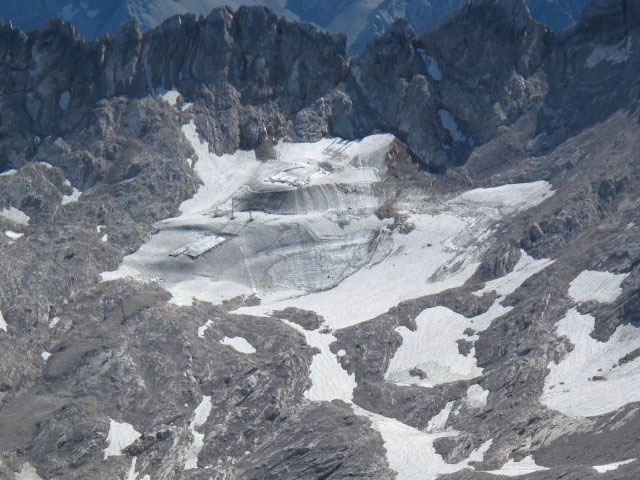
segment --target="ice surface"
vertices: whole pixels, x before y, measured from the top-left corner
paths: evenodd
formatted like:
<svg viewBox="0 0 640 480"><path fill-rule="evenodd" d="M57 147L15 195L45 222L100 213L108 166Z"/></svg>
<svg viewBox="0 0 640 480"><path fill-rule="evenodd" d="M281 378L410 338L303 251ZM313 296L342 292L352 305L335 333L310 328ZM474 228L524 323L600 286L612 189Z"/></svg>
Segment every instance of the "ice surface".
<svg viewBox="0 0 640 480"><path fill-rule="evenodd" d="M3 218L8 221L12 222L16 224L24 225L28 225L30 217L20 210L19 210L14 207L9 207L11 208L6 208L0 211L0 218Z"/></svg>
<svg viewBox="0 0 640 480"><path fill-rule="evenodd" d="M613 463L604 465L594 466L593 467L596 471L600 473L604 473L618 469L621 466L634 462L637 459L636 458L630 459L623 461Z"/></svg>
<svg viewBox="0 0 640 480"><path fill-rule="evenodd" d="M523 251L520 258L513 271L503 277L487 283L483 289L474 293L482 293L495 290L498 296L487 312L472 318L467 318L445 307L439 306L424 310L415 320L417 329L412 331L403 326L396 329L403 339L402 343L390 361L384 378L400 385L417 385L429 387L461 380L470 380L482 375L482 369L477 366L474 347L466 357L459 352L457 341L462 339L470 341L476 340L478 332L486 330L494 320L509 312L512 307L504 307L501 303L507 295L513 292L527 279L554 262L546 259L534 260ZM423 378L410 374L416 367L425 374ZM463 332L470 328L476 331L476 335L468 336Z"/></svg>
<svg viewBox="0 0 640 480"><path fill-rule="evenodd" d="M205 424L212 409L211 396L203 396L203 399L194 412L194 417L189 427L193 436L193 441L186 453L186 457L185 461L184 470L194 469L198 468L198 456L204 444L204 434L198 432L195 430Z"/></svg>
<svg viewBox="0 0 640 480"><path fill-rule="evenodd" d="M120 423L110 418L110 427L107 439L108 445L104 450L104 458L122 455L122 450L126 448L138 439L142 435L134 429L133 426L127 423Z"/></svg>
<svg viewBox="0 0 640 480"><path fill-rule="evenodd" d="M432 77L433 80L437 81L441 81L443 75L441 70L437 61L433 56L427 55L423 48L416 49L426 65L428 74Z"/></svg>
<svg viewBox="0 0 640 480"><path fill-rule="evenodd" d="M248 354L252 354L256 352L256 350L247 340L242 337L234 337L230 338L225 336L220 342L224 345L227 345L233 348L238 352Z"/></svg>
<svg viewBox="0 0 640 480"><path fill-rule="evenodd" d="M528 456L517 462L511 459L498 470L494 470L487 472L492 474L513 477L524 475L540 471L548 470L548 468L537 465L532 456Z"/></svg>
<svg viewBox="0 0 640 480"><path fill-rule="evenodd" d="M62 199L61 204L64 205L71 203L77 202L80 197L82 194L81 190L80 192L76 187L73 187L73 192L69 195L63 195Z"/></svg>
<svg viewBox="0 0 640 480"><path fill-rule="evenodd" d="M7 328L8 326L3 316L1 310L0 313L0 330L7 332Z"/></svg>
<svg viewBox="0 0 640 480"><path fill-rule="evenodd" d="M611 412L629 403L640 401L640 358L623 363L621 359L640 347L640 328L630 325L622 325L618 327L608 342L600 342L590 336L595 324L595 319L590 315L582 315L573 307L557 325L557 335L567 337L574 347L558 364L551 362L548 366L550 371L545 381L541 402L548 407L569 416L586 417L600 415Z"/></svg>
<svg viewBox="0 0 640 480"><path fill-rule="evenodd" d="M25 233L20 233L9 230L6 230L5 233L6 236L13 239L17 239L21 238L24 234Z"/></svg>
<svg viewBox="0 0 640 480"><path fill-rule="evenodd" d="M570 296L574 301L579 303L593 300L602 303L609 303L614 301L622 292L621 284L627 278L629 274L616 274L608 272L592 271L582 271L570 284L568 292Z"/></svg>

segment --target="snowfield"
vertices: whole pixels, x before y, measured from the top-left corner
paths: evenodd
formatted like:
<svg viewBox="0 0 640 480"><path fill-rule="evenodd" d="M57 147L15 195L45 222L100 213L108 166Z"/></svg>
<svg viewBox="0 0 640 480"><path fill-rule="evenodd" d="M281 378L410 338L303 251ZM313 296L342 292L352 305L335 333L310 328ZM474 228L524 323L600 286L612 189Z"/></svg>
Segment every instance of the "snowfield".
<svg viewBox="0 0 640 480"><path fill-rule="evenodd" d="M548 407L570 416L581 417L589 417L609 413L631 402L640 401L640 357L625 359L627 355L640 348L640 328L630 325L619 326L608 342L600 342L590 336L595 324L595 319L590 315L582 315L573 307L557 325L557 335L566 337L575 347L557 364L552 361L548 366L550 371L545 381L541 402Z"/></svg>
<svg viewBox="0 0 640 480"><path fill-rule="evenodd" d="M629 274L615 274L608 272L588 271L584 271L577 276L570 284L568 292L570 297L576 302L580 303L590 301L595 301L603 303L610 303L616 300L622 292L621 284L627 278Z"/></svg>
<svg viewBox="0 0 640 480"><path fill-rule="evenodd" d="M473 318L467 318L443 306L426 309L415 320L418 329L412 331L405 327L400 327L395 330L402 336L403 342L390 361L384 379L402 385L417 385L429 387L461 380L470 380L482 375L482 369L476 366L475 351L473 347L468 355L462 355L459 351L457 340L476 341L478 333L487 329L494 320L509 312L513 307L503 307L501 302L529 278L554 262L546 259L535 260L522 251L521 256L513 271L505 276L487 283L484 288L474 293L480 295L494 290L498 295L492 306L485 313ZM410 372L416 368L425 373L424 378L413 376ZM465 335L466 329L473 329L476 333L472 335Z"/></svg>

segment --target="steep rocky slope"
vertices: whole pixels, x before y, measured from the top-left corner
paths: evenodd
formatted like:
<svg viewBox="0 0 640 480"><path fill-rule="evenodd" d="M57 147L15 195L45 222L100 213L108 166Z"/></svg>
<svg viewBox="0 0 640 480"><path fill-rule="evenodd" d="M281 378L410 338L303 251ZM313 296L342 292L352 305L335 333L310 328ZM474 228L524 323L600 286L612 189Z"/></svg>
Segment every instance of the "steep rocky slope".
<svg viewBox="0 0 640 480"><path fill-rule="evenodd" d="M595 0L575 27L559 35L531 19L523 1L475 0L419 35L403 21L351 58L344 37L282 18L262 7L214 10L208 17L176 16L146 34L130 24L105 40L83 41L68 23L57 21L27 34L5 23L0 26L0 448L0 476L19 479L265 479L488 479L519 475L526 479L635 479L639 476L640 246L640 139L638 135L640 8L639 0Z"/></svg>

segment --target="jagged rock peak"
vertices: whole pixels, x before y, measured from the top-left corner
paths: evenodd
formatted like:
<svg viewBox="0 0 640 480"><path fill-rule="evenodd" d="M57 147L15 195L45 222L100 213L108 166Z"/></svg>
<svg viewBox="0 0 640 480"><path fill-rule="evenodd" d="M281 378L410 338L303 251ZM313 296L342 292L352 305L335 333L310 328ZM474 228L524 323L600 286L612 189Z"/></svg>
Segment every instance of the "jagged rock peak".
<svg viewBox="0 0 640 480"><path fill-rule="evenodd" d="M604 25L624 25L628 27L634 27L640 25L640 0L594 0L586 7L581 18L581 24L594 28L602 27Z"/></svg>

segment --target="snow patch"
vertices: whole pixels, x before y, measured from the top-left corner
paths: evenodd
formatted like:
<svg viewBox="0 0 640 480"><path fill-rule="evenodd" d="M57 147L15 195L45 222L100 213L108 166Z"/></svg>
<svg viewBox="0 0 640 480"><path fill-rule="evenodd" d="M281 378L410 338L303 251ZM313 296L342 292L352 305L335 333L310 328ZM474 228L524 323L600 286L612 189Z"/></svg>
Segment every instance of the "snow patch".
<svg viewBox="0 0 640 480"><path fill-rule="evenodd" d="M14 207L9 207L11 208L6 208L0 211L0 217L8 221L21 225L28 225L30 217L20 210L19 210Z"/></svg>
<svg viewBox="0 0 640 480"><path fill-rule="evenodd" d="M370 420L373 428L381 434L390 468L398 472L397 480L436 480L440 475L449 474L468 468L473 469L469 466L470 462L482 461L492 442L488 441L472 452L466 460L456 464L447 463L435 450L434 443L438 438L458 436L456 431L433 433L426 433L405 424L397 420L372 413L354 405L353 409L356 414L364 416Z"/></svg>
<svg viewBox="0 0 640 480"><path fill-rule="evenodd" d="M446 424L448 420L452 410L454 402L448 402L444 408L436 415L429 421L426 429L427 433L433 433L442 432L446 431Z"/></svg>
<svg viewBox="0 0 640 480"><path fill-rule="evenodd" d="M487 283L483 289L475 293L480 294L486 291L495 291L498 295L492 306L484 313L472 318L467 318L445 307L439 306L427 309L420 313L415 320L417 329L412 331L402 325L396 329L403 339L402 343L390 361L384 379L400 385L417 385L429 387L461 380L470 380L482 375L483 370L477 366L474 346L468 355L462 355L459 351L457 340L475 341L478 337L477 333L485 330L490 326L493 321L509 312L514 307L503 307L502 302L506 296L514 292L524 281L554 262L547 259L536 260L522 251L521 256L513 271L503 277ZM471 336L465 335L466 329L473 329L477 334Z"/></svg>
<svg viewBox="0 0 640 480"><path fill-rule="evenodd" d="M7 332L7 328L8 326L3 316L1 310L0 313L0 330L5 330L3 331Z"/></svg>
<svg viewBox="0 0 640 480"><path fill-rule="evenodd" d="M630 274L616 274L608 272L592 271L582 271L570 284L568 292L570 297L576 302L579 303L590 301L596 301L602 303L610 303L616 300L622 292L621 284Z"/></svg>
<svg viewBox="0 0 640 480"><path fill-rule="evenodd" d="M198 331L197 333L199 338L204 338L205 333L208 328L213 324L212 320L208 319L205 324L199 327L198 326Z"/></svg>
<svg viewBox="0 0 640 480"><path fill-rule="evenodd" d="M211 396L203 396L203 399L194 412L194 417L189 427L193 436L193 441L186 453L186 457L185 461L184 470L197 469L198 467L198 456L204 444L204 434L197 432L197 428L201 427L207 420L212 409Z"/></svg>
<svg viewBox="0 0 640 480"><path fill-rule="evenodd" d="M309 346L316 348L321 352L313 356L310 371L311 387L303 393L306 398L312 401L324 401L341 400L347 403L352 403L354 390L356 386L355 375L349 374L342 367L330 349L330 345L337 340L331 333L321 333L322 327L314 331L307 330L295 323L285 320L281 321L303 334Z"/></svg>
<svg viewBox="0 0 640 480"><path fill-rule="evenodd" d="M101 242L105 243L108 242L108 234L104 234L101 238Z"/></svg>
<svg viewBox="0 0 640 480"><path fill-rule="evenodd" d="M247 340L242 337L234 337L230 338L225 336L220 342L221 344L230 346L240 353L248 354L252 354L256 352L256 350Z"/></svg>
<svg viewBox="0 0 640 480"><path fill-rule="evenodd" d="M498 470L487 471L488 473L505 476L512 477L520 476L540 471L548 470L548 468L537 465L535 461L531 455L530 455L517 462L511 459Z"/></svg>
<svg viewBox="0 0 640 480"><path fill-rule="evenodd" d="M127 423L120 423L110 418L110 427L107 439L108 445L104 450L104 458L122 455L122 450L128 447L142 435L134 429L133 426Z"/></svg>
<svg viewBox="0 0 640 480"><path fill-rule="evenodd" d="M445 109L440 109L438 113L441 121L442 126L448 131L455 142L462 142L466 141L466 138L459 129L459 127L454 117L451 112Z"/></svg>
<svg viewBox="0 0 640 480"><path fill-rule="evenodd" d="M48 328L53 328L57 325L60 320L60 318L56 316L51 319L48 326L50 327Z"/></svg>
<svg viewBox="0 0 640 480"><path fill-rule="evenodd" d="M68 90L61 93L58 102L59 106L62 110L66 110L68 108L70 101L70 93Z"/></svg>
<svg viewBox="0 0 640 480"><path fill-rule="evenodd" d="M51 355L52 354L46 351L43 351L41 354L41 356L44 362L46 362Z"/></svg>
<svg viewBox="0 0 640 480"><path fill-rule="evenodd" d="M15 240L21 238L24 234L25 233L20 233L9 230L6 230L5 233L6 236L10 238Z"/></svg>
<svg viewBox="0 0 640 480"><path fill-rule="evenodd" d="M623 461L613 463L604 465L594 466L593 467L597 472L601 473L605 473L611 471L616 470L621 466L634 462L637 459L635 458L631 459L630 459Z"/></svg>
<svg viewBox="0 0 640 480"><path fill-rule="evenodd" d="M629 37L628 41L624 40L618 44L610 45L597 45L587 59L586 64L588 68L594 68L604 61L613 64L617 64L625 62L630 58L630 42L631 38Z"/></svg>
<svg viewBox="0 0 640 480"><path fill-rule="evenodd" d="M15 474L15 480L43 480L38 474L35 468L28 463L25 463L19 472Z"/></svg>
<svg viewBox="0 0 640 480"><path fill-rule="evenodd" d="M16 172L17 174L17 170L15 169L10 169L5 171L1 173L0 172L0 176L10 176L15 175Z"/></svg>
<svg viewBox="0 0 640 480"><path fill-rule="evenodd" d="M618 327L608 342L601 342L589 336L595 327L595 319L590 315L582 315L573 307L557 325L557 335L567 337L574 347L558 364L550 362L548 366L549 373L545 381L541 402L549 408L573 417L589 417L609 413L629 403L640 401L640 357L623 363L619 361L640 347L640 329L631 325L622 325Z"/></svg>
<svg viewBox="0 0 640 480"><path fill-rule="evenodd" d="M489 391L484 389L480 385L476 384L469 387L466 394L464 402L469 408L478 409L486 407Z"/></svg>
<svg viewBox="0 0 640 480"><path fill-rule="evenodd" d="M78 200L82 194L83 193L76 188L77 187L73 187L73 192L69 195L63 195L61 203L62 205L66 205L70 203L74 203L78 201Z"/></svg>
<svg viewBox="0 0 640 480"><path fill-rule="evenodd" d="M162 88L156 88L155 90L156 94L163 100L170 105L175 107L177 103L178 98L180 97L180 93L175 89L169 90Z"/></svg>

